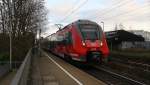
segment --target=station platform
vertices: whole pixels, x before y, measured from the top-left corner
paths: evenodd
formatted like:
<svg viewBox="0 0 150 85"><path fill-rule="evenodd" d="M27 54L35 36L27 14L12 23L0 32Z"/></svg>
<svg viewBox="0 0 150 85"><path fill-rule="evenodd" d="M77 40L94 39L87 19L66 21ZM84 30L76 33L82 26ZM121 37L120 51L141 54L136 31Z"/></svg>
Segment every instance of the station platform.
<svg viewBox="0 0 150 85"><path fill-rule="evenodd" d="M57 57L49 53L44 52L43 50L40 57L38 56L34 56L33 59L34 57L32 64L31 69L32 67L31 72L31 77L30 84L33 85L106 85L106 84L90 75L79 69L72 65Z"/></svg>

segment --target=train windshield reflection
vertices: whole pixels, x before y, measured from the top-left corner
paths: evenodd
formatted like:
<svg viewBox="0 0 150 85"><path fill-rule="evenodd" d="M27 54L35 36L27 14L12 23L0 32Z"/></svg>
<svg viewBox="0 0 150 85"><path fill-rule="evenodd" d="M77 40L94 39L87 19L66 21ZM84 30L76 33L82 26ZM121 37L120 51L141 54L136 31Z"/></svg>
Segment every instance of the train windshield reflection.
<svg viewBox="0 0 150 85"><path fill-rule="evenodd" d="M98 26L90 25L80 25L80 28L81 34L84 40L96 40L100 39L100 32L98 28Z"/></svg>

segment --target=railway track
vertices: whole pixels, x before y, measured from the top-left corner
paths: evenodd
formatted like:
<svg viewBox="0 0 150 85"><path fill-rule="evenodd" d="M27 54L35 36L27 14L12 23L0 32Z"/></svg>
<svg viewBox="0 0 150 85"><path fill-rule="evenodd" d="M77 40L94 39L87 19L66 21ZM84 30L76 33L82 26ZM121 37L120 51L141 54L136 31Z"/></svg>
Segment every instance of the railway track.
<svg viewBox="0 0 150 85"><path fill-rule="evenodd" d="M137 62L129 60L124 59L124 60L122 59L114 58L111 60L111 64L105 64L105 67L107 67L115 71L116 72L128 77L134 79L138 81L141 81L148 85L150 85L150 66L149 64Z"/></svg>
<svg viewBox="0 0 150 85"><path fill-rule="evenodd" d="M82 70L93 76L98 79L104 82L109 85L149 85L144 83L143 82L139 81L133 79L117 73L105 68L105 67L102 66L92 65L92 67L87 69L83 68Z"/></svg>
<svg viewBox="0 0 150 85"><path fill-rule="evenodd" d="M106 74L114 78L119 79L117 80L116 80L115 84L112 83L114 82L111 83L107 83L111 85L146 85L145 83L138 81L128 77L122 75L107 69L102 66L97 66L95 65L93 66L96 70L101 71L105 73L108 73ZM106 80L106 82L107 82L107 81Z"/></svg>
<svg viewBox="0 0 150 85"><path fill-rule="evenodd" d="M140 80L135 79L131 77L124 75L122 75L122 72L119 73L115 71L112 69L106 69L109 68L107 65L94 65L96 64L91 65L90 69L89 67L87 68L83 68L79 66L79 67L71 63L69 63L77 67L87 73L104 82L108 84L109 85L148 85L148 84Z"/></svg>
<svg viewBox="0 0 150 85"><path fill-rule="evenodd" d="M131 67L143 70L143 71L150 72L150 65L149 64L137 62L129 60L122 60L117 58L116 60L116 58L112 58L111 61L114 62L125 64Z"/></svg>

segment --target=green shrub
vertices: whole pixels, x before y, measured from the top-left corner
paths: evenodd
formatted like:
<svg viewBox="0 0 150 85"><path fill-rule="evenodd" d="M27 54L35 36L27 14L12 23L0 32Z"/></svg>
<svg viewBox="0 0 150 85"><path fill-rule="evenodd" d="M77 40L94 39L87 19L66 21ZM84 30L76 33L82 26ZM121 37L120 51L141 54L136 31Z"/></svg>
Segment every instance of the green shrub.
<svg viewBox="0 0 150 85"><path fill-rule="evenodd" d="M9 61L9 53L0 53L0 62L4 62L2 61L6 62L4 61ZM0 63L2 65L5 63Z"/></svg>
<svg viewBox="0 0 150 85"><path fill-rule="evenodd" d="M9 53L2 53L4 54L0 54L0 61L8 61L9 59Z"/></svg>

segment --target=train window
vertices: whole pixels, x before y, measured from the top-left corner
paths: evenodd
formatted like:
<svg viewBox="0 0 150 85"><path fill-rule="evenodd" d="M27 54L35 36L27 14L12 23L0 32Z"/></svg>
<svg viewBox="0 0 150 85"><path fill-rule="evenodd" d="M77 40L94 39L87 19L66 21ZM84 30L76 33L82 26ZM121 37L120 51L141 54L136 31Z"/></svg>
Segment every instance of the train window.
<svg viewBox="0 0 150 85"><path fill-rule="evenodd" d="M70 32L66 33L66 44L72 44L72 34L73 33Z"/></svg>
<svg viewBox="0 0 150 85"><path fill-rule="evenodd" d="M82 36L84 40L96 40L100 39L101 35L100 37L101 31L100 32L99 28L97 25L93 25L87 24L89 25L85 24L83 24L79 26L80 31L81 31Z"/></svg>
<svg viewBox="0 0 150 85"><path fill-rule="evenodd" d="M92 31L88 30L82 30L82 34L84 39L87 40L97 40L98 38L97 31L96 30L94 31L90 30Z"/></svg>
<svg viewBox="0 0 150 85"><path fill-rule="evenodd" d="M57 38L57 41L63 41L63 35L59 35Z"/></svg>

